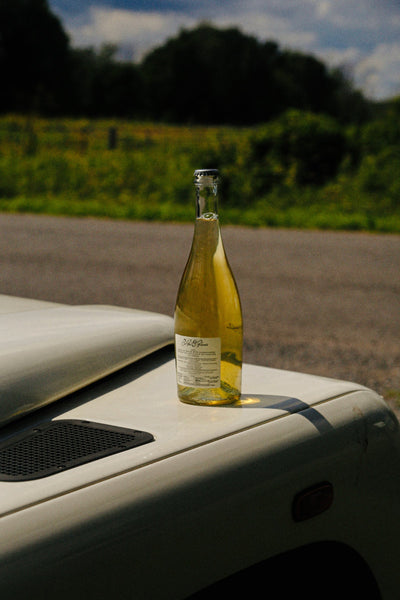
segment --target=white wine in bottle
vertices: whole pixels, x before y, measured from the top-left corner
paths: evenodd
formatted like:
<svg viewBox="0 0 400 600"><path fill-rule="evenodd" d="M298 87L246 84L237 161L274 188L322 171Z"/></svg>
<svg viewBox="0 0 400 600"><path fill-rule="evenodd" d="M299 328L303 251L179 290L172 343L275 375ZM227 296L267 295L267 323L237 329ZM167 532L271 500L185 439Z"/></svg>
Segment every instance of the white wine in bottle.
<svg viewBox="0 0 400 600"><path fill-rule="evenodd" d="M227 260L221 236L218 214L218 171L214 169L195 170L194 179L196 194L196 216L193 239L189 257L179 287L175 310L175 352L178 395L181 401L192 404L205 405L229 404L239 400L241 391L243 329L241 304L235 280Z"/></svg>

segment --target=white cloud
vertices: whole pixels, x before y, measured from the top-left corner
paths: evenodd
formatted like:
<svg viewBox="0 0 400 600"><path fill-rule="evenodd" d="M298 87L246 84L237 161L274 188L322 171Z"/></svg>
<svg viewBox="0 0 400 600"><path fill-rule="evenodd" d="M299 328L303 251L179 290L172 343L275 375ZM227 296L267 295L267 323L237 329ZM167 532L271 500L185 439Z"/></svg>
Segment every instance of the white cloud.
<svg viewBox="0 0 400 600"><path fill-rule="evenodd" d="M286 18L265 12L257 14L249 12L242 14L240 18L235 15L229 16L217 17L214 22L220 26L239 26L243 32L250 34L264 41L269 40L278 41L281 46L293 48L310 48L316 43L317 39L315 32L307 29L299 29Z"/></svg>
<svg viewBox="0 0 400 600"><path fill-rule="evenodd" d="M376 99L383 99L400 94L400 43L383 43L378 45L373 51L358 62L355 69L355 78L367 95Z"/></svg>
<svg viewBox="0 0 400 600"><path fill-rule="evenodd" d="M400 43L379 44L366 53L353 45L343 49L331 48L322 48L317 55L330 67L342 69L346 75L357 89L362 90L367 97L374 100L383 100L400 94Z"/></svg>
<svg viewBox="0 0 400 600"><path fill-rule="evenodd" d="M155 46L160 45L169 37L176 34L179 28L183 26L191 27L195 25L195 21L188 16L174 13L154 12L142 12L118 9L112 9L96 7L91 7L87 15L86 21L75 26L71 24L69 30L74 45L80 47L99 46L105 43L113 43L122 47L127 46L133 48L133 59L139 60L146 51Z"/></svg>
<svg viewBox="0 0 400 600"><path fill-rule="evenodd" d="M78 47L99 46L104 43L114 43L120 46L129 45L134 48L134 59L139 60L147 50L155 46L163 44L167 38L176 35L180 28L184 27L189 28L193 27L202 20L207 20L205 16L196 18L184 13L148 11L140 11L106 8L92 6L86 14L85 20L76 22L66 20L66 25L73 44ZM229 15L225 12L219 14L217 10L212 22L217 26L225 27L232 26L240 27L242 31L255 36L263 40L270 39L277 40L283 46L294 48L311 48L316 42L316 34L312 31L299 29L285 17L265 11L258 13L243 11L243 6L240 2L240 13L238 9L230 11Z"/></svg>
<svg viewBox="0 0 400 600"><path fill-rule="evenodd" d="M362 32L364 36L373 31L384 31L395 30L400 25L400 11L385 10L385 0L348 0L301 0L300 5L304 3L304 9L308 6L315 19L320 21L326 27L333 27L337 32L343 31ZM303 10L303 14L306 14L308 19L310 18L310 11ZM298 18L301 16L297 14Z"/></svg>

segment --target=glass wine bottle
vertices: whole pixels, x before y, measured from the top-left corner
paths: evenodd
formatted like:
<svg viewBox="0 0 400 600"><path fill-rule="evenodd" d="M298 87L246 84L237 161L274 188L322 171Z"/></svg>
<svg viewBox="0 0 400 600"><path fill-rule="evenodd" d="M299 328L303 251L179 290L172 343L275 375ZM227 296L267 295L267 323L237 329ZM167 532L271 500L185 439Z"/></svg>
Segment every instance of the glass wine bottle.
<svg viewBox="0 0 400 600"><path fill-rule="evenodd" d="M241 388L243 330L241 304L235 280L226 256L221 236L218 214L218 191L219 175L217 169L201 169L194 172L194 181L196 193L196 217L191 250L182 277L177 296L174 319L175 323L175 348L178 397L185 403L205 405L231 404L240 398Z"/></svg>

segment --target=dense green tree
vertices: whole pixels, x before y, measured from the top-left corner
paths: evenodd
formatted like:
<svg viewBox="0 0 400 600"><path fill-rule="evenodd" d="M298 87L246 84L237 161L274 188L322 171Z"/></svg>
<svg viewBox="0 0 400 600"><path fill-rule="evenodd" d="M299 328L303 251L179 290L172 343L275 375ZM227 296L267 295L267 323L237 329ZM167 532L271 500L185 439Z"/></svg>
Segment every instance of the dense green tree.
<svg viewBox="0 0 400 600"><path fill-rule="evenodd" d="M61 110L67 83L69 52L69 41L58 18L51 13L46 0L0 0L0 70L1 74L0 103L0 111L24 111L44 108L49 112Z"/></svg>
<svg viewBox="0 0 400 600"><path fill-rule="evenodd" d="M184 30L160 47L150 52L141 65L149 116L178 122L187 121L210 123L253 124L269 120L289 108L293 108L332 115L344 121L360 118L367 102L358 96L357 112L348 110L356 96L345 77L335 72L331 73L323 63L314 57L291 51L281 51L276 43L271 42L263 43L236 28L218 29L210 25L204 24L190 31Z"/></svg>
<svg viewBox="0 0 400 600"><path fill-rule="evenodd" d="M140 98L140 80L137 67L132 63L125 63L115 60L116 48L112 46L105 46L98 51L90 48L84 49L72 49L59 19L51 13L47 0L0 0L0 67L2 75L2 84L0 90L0 112L28 112L33 111L45 114L58 114L100 116L136 116Z"/></svg>
<svg viewBox="0 0 400 600"><path fill-rule="evenodd" d="M68 109L70 113L95 117L105 116L110 117L132 117L137 115L142 101L141 82L137 67L132 63L120 62L115 59L117 48L112 45L105 45L98 52L91 48L72 50L70 59L71 73L71 83L68 98Z"/></svg>
<svg viewBox="0 0 400 600"><path fill-rule="evenodd" d="M243 34L236 28L220 30L208 25L202 25L191 31L184 30L177 36L151 52L142 62L141 69L143 76L148 109L150 116L180 122L184 121L216 123L250 123L270 117L277 111L277 107L273 66L277 49L275 44L261 44L254 38Z"/></svg>

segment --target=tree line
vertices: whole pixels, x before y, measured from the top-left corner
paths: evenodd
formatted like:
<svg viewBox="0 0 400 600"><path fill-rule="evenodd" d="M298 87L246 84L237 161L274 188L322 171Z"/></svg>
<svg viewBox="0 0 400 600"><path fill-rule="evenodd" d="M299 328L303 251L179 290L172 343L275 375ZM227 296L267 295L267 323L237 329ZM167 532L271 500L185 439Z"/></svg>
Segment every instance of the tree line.
<svg viewBox="0 0 400 600"><path fill-rule="evenodd" d="M2 85L0 91L0 113L19 112L34 112L47 116L69 116L139 118L180 123L251 125L271 120L289 109L295 109L329 115L344 123L360 123L369 119L373 106L351 83L340 70L332 70L314 56L283 49L274 41L263 42L234 28L220 29L204 22L191 30L183 30L161 46L151 51L138 63L117 60L117 47L106 45L100 49L72 47L61 22L51 11L46 0L0 0L0 70L2 74Z"/></svg>

